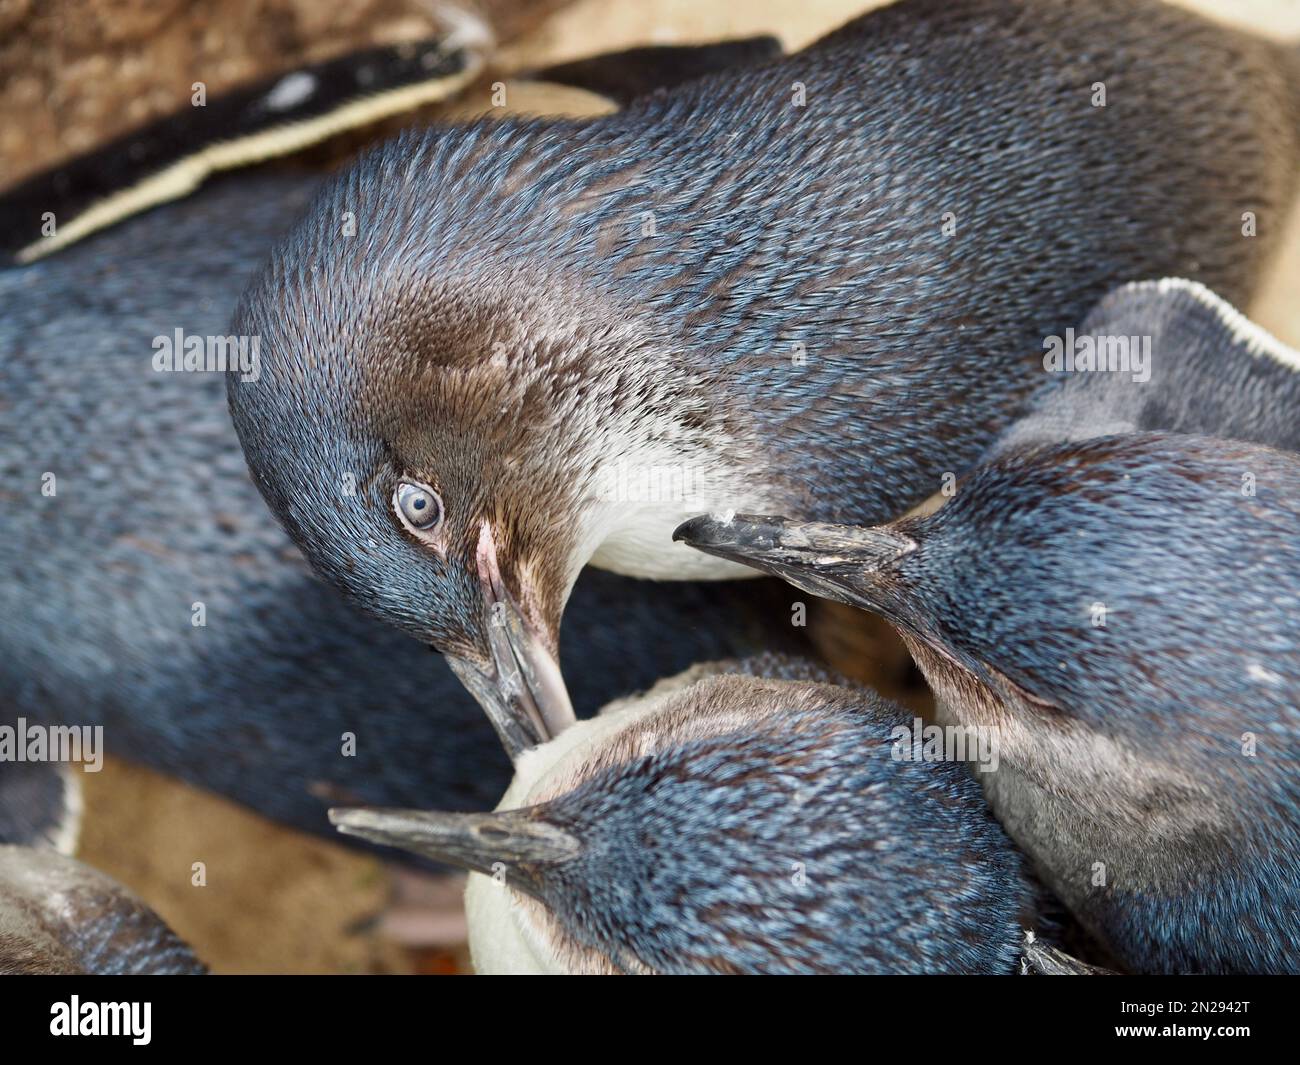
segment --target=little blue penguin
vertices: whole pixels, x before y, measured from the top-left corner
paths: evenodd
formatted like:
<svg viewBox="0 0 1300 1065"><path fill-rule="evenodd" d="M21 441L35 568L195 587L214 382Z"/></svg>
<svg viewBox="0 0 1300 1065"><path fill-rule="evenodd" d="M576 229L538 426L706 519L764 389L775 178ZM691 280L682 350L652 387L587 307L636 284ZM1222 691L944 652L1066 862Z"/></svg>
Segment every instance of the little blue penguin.
<svg viewBox="0 0 1300 1065"><path fill-rule="evenodd" d="M1300 969L1300 488L1300 456L1253 443L1166 433L1135 433L1007 450L957 483L956 493L937 511L876 527L841 526L761 517L699 517L681 526L676 536L699 548L785 577L805 590L870 610L892 621L925 675L946 720L987 730L998 751L998 769L981 775L991 806L1057 895L1127 970L1143 972L1294 972Z"/></svg>
<svg viewBox="0 0 1300 1065"><path fill-rule="evenodd" d="M473 962L480 973L682 974L825 973L1015 973L1021 960L1024 926L1034 919L1036 893L1019 856L989 813L978 786L961 763L899 758L899 750L913 753L912 714L805 662L767 654L750 660L704 664L660 683L643 696L621 700L518 757L514 781L493 815L364 809L330 811L342 831L471 868L466 898Z"/></svg>
<svg viewBox="0 0 1300 1065"><path fill-rule="evenodd" d="M800 53L681 83L587 122L502 120L407 132L331 180L243 298L232 331L260 340L263 370L256 381L228 375L231 412L258 489L315 569L365 610L438 647L500 728L528 721L524 744L573 717L556 659L560 620L570 589L584 564L655 579L731 578L743 569L674 546L670 532L693 513L732 510L874 524L897 516L979 458L1041 380L1040 340L1073 324L1114 285L1137 278L1186 275L1241 303L1253 289L1296 188L1300 153L1300 52L1150 0L904 0L857 20ZM1257 237L1243 237L1244 214L1254 217Z"/></svg>
<svg viewBox="0 0 1300 1065"><path fill-rule="evenodd" d="M67 856L41 849L0 845L0 975L25 974L62 975L201 975L207 970L186 944L146 904L111 878Z"/></svg>
<svg viewBox="0 0 1300 1065"><path fill-rule="evenodd" d="M220 373L155 368L162 342L223 340L241 288L319 183L314 175L229 175L187 200L159 208L24 268L0 271L0 725L102 726L105 749L234 799L282 823L338 838L325 816L329 804L491 806L510 780L509 764L477 706L441 660L388 626L364 618L313 576L253 488L226 407ZM699 660L745 654L772 645L803 651L802 629L791 628L787 589L657 585L593 571L578 585L566 629L565 664L574 678L573 700L583 714ZM0 843L64 834L63 790L83 769L46 773L46 765L0 763Z"/></svg>

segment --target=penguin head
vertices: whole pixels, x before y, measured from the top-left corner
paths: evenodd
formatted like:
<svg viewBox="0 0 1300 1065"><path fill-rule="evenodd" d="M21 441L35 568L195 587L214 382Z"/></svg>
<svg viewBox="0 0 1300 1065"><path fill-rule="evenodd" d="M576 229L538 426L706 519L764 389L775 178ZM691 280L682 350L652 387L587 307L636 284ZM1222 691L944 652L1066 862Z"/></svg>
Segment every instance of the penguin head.
<svg viewBox="0 0 1300 1065"><path fill-rule="evenodd" d="M519 760L515 781L494 815L363 810L331 811L341 830L472 868L467 903L475 962L480 971L659 972L806 972L1011 971L1017 957L1021 911L1030 896L1017 855L985 810L979 787L961 765L899 759L899 735L912 729L911 715L864 690L837 684L812 666L771 657L698 667L641 697L617 703Z"/></svg>
<svg viewBox="0 0 1300 1065"><path fill-rule="evenodd" d="M611 469L643 466L661 452L689 452L703 421L694 383L661 351L639 315L601 294L588 276L570 276L535 245L569 229L544 215L551 207L508 192L502 158L520 146L500 133L453 129L383 147L325 190L241 301L233 332L257 341L257 373L228 375L230 408L255 484L314 568L361 608L441 650L516 751L551 736L573 719L556 662L560 617L576 575L610 531L628 519L628 505L606 490ZM427 195L430 173L485 191L473 197ZM691 561L668 536L688 510L677 509L662 518L662 544Z"/></svg>
<svg viewBox="0 0 1300 1065"><path fill-rule="evenodd" d="M547 429L524 409L545 410L534 391L545 383L531 368L512 375L492 361L496 336L524 343L486 304L404 279L389 282L395 291L371 296L366 318L329 325L305 310L289 313L297 301L319 300L333 306L345 295L320 296L313 282L274 284L274 293L250 293L237 327L261 338L262 364L256 381L230 380L231 409L253 475L266 500L315 569L367 613L390 622L442 652L516 752L559 732L573 717L557 663L560 617L579 567L579 526L563 516L584 490L581 455L542 446Z"/></svg>
<svg viewBox="0 0 1300 1065"><path fill-rule="evenodd" d="M956 493L937 512L870 529L792 522L777 518L692 519L675 534L697 547L784 577L804 589L885 615L941 669L955 669L1007 699L1058 712L1107 732L1125 731L1148 745L1158 732L1182 730L1193 707L1204 726L1219 718L1224 737L1240 734L1239 707L1253 705L1281 714L1300 676L1300 662L1286 653L1300 594L1300 467L1292 454L1249 443L1163 433L1138 433L1007 451L959 481Z"/></svg>
<svg viewBox="0 0 1300 1065"><path fill-rule="evenodd" d="M1297 852L1296 693L1300 680L1295 618L1300 611L1300 463L1295 454L1238 441L1160 433L1136 433L1005 452L958 482L956 494L931 516L888 525L854 549L855 530L788 525L780 520L692 521L679 532L688 541L788 576L802 587L891 615L948 716L966 726L989 729L1001 766L985 783L998 814L1066 904L1125 965L1140 971L1277 971L1291 943L1239 936L1264 899L1295 898L1296 872L1278 858ZM916 546L904 554L881 556L879 542L904 536Z"/></svg>

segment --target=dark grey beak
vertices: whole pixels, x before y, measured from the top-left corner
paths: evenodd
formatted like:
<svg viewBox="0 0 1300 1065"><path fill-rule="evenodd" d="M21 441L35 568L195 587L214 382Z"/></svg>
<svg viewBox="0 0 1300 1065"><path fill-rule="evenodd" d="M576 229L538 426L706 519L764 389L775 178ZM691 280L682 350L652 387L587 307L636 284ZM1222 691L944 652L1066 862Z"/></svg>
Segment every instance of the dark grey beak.
<svg viewBox="0 0 1300 1065"><path fill-rule="evenodd" d="M448 664L485 711L513 762L526 750L546 742L575 721L575 714L558 664L542 639L526 622L509 596L488 602L486 628L491 661L487 669L467 658L447 654Z"/></svg>
<svg viewBox="0 0 1300 1065"><path fill-rule="evenodd" d="M513 885L534 894L538 887L536 869L569 860L577 856L581 846L575 837L538 816L536 810L516 810L491 813L463 814L375 808L337 808L329 810L330 821L343 833L492 876L503 866Z"/></svg>
<svg viewBox="0 0 1300 1065"><path fill-rule="evenodd" d="M526 617L502 580L492 529L485 523L480 533L477 564L483 600L483 620L489 657L486 664L464 657L447 654L448 664L485 711L513 762L520 754L553 738L577 720L558 663L544 634Z"/></svg>
<svg viewBox="0 0 1300 1065"><path fill-rule="evenodd" d="M705 515L688 520L677 528L672 537L706 553L747 565L781 578L811 594L859 607L873 605L859 593L872 574L914 549L916 543L888 529L792 521L781 517L742 515L727 518Z"/></svg>

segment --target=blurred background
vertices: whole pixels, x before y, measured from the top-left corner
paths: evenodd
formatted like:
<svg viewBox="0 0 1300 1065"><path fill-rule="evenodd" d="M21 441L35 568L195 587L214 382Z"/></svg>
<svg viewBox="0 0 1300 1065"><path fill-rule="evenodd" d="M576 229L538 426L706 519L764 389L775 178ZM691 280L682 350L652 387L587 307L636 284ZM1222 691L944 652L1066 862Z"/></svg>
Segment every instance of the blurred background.
<svg viewBox="0 0 1300 1065"><path fill-rule="evenodd" d="M109 760L100 774L85 774L85 812L79 856L133 888L219 973L455 973L469 970L459 898L461 879L398 873L381 861L284 829L230 803L118 760ZM192 82L202 79L213 96L238 84L367 47L430 37L442 4L421 0L0 0L0 189L188 104ZM482 13L498 38L490 67L470 96L509 73L621 48L773 33L792 51L878 3L859 0L484 0L460 5ZM923 711L928 699L894 637L866 614L818 603L811 620L814 640L836 667ZM1293 216L1284 251L1252 314L1265 328L1300 345L1300 218ZM1300 0L1182 0L1207 15L1281 37L1300 37ZM379 136L416 121L436 121L448 112L428 108L313 149L292 165L333 165ZM207 862L207 888L192 888L188 870L197 853Z"/></svg>

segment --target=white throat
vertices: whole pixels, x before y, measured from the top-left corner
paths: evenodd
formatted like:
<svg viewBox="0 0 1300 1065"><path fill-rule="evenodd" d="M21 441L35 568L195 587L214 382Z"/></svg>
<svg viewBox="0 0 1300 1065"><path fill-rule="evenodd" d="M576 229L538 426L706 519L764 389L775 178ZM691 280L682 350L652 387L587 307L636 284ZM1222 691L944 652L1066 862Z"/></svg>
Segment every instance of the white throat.
<svg viewBox="0 0 1300 1065"><path fill-rule="evenodd" d="M663 449L646 447L600 468L593 487L593 515L591 539L582 548L590 565L628 576L664 580L717 580L757 576L752 568L711 556L672 540L673 531L684 521L703 514L734 513L782 513L772 493L764 490L762 478L745 475L714 457L685 459Z"/></svg>

